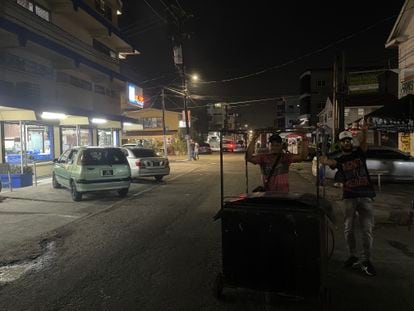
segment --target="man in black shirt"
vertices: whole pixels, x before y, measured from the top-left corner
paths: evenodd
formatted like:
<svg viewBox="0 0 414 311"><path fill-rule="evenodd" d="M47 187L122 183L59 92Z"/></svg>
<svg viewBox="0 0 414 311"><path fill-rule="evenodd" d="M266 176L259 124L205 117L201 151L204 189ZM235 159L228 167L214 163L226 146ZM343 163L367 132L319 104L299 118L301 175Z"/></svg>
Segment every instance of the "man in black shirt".
<svg viewBox="0 0 414 311"><path fill-rule="evenodd" d="M336 159L329 159L325 156L320 156L320 163L329 166L333 169L337 168L343 180L344 223L344 233L350 256L344 263L344 267L348 268L353 267L360 267L367 275L372 276L377 274L370 260L373 241L374 211L371 203L375 193L371 183L366 163L366 158L365 153L367 149L366 136L366 128L362 132L362 137L359 148L353 148L353 138L350 132L344 131L339 134L339 138L342 155ZM361 261L356 257L356 243L354 231L354 226L358 214L362 234L363 250Z"/></svg>

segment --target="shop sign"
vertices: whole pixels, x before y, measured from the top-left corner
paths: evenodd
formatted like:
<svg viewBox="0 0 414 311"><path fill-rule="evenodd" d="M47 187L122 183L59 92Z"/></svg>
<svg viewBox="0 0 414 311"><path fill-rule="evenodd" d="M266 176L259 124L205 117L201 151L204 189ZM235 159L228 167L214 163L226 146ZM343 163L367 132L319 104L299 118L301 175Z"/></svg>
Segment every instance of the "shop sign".
<svg viewBox="0 0 414 311"><path fill-rule="evenodd" d="M357 72L353 73L349 73L348 78L348 85L349 93L352 94L364 93L373 92L377 92L379 89L378 76L378 72L374 73L370 72Z"/></svg>
<svg viewBox="0 0 414 311"><path fill-rule="evenodd" d="M144 106L144 101L143 92L142 88L139 87L131 83L127 83L127 89L128 99L128 103L134 106L139 108L143 108Z"/></svg>
<svg viewBox="0 0 414 311"><path fill-rule="evenodd" d="M400 133L399 136L399 149L404 152L409 153L410 153L410 134L406 133Z"/></svg>

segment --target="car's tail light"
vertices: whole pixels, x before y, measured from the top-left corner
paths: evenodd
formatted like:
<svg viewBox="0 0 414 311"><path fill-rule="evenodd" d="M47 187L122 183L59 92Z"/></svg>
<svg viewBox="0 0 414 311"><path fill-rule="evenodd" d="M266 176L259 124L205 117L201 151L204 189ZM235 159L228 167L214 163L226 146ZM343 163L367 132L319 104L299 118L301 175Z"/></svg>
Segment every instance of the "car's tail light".
<svg viewBox="0 0 414 311"><path fill-rule="evenodd" d="M141 167L142 165L142 164L141 160L137 160L135 163L137 167Z"/></svg>
<svg viewBox="0 0 414 311"><path fill-rule="evenodd" d="M169 166L169 160L167 158L165 161L165 166Z"/></svg>

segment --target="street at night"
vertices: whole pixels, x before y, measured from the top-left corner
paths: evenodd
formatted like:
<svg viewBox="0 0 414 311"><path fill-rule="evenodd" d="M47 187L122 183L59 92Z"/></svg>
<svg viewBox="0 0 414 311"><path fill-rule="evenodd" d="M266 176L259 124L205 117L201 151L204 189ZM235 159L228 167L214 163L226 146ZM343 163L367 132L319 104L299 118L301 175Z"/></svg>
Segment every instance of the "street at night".
<svg viewBox="0 0 414 311"><path fill-rule="evenodd" d="M41 236L51 247L48 258L39 268L31 269L14 281L1 284L0 303L2 310L314 310L305 302L288 302L271 293L258 292L245 289L225 288L223 300L217 300L214 295L214 279L221 270L221 236L220 221L213 222L213 217L220 208L219 175L219 155L202 155L198 162L177 161L172 164L173 174L162 183L157 183L151 180L141 180L134 184L128 197L120 201L108 194L102 197L90 195L80 204L71 203L69 191L62 189L51 189L50 183L39 186L35 195L22 190L9 194L0 206L2 215L20 215L22 198L29 199L32 215L36 215L38 226L45 222L38 219L56 219L65 215L57 215L60 205L65 207L65 213L77 217L68 221L65 225ZM410 246L412 235L405 226L398 226L387 220L392 207L384 204L384 200L404 202L413 190L412 185L386 185L383 193L378 196L377 226L375 231L374 258L379 274L373 279L358 271L347 271L342 268L342 262L346 255L341 226L335 232L335 252L329 263L328 282L331 293L330 310L411 310L413 306L413 252ZM224 154L226 197L244 192L240 182L244 177L244 161L242 154ZM293 166L290 178L291 186L296 191L314 191L309 162ZM249 164L250 186L258 184L258 168ZM29 254L41 240L39 235L23 245ZM335 189L327 186L327 195L335 198ZM11 229L8 234L2 231L2 241L13 234ZM338 219L342 218L340 209L336 207L335 212ZM47 202L41 198L52 198L60 203ZM48 252L45 247L37 256ZM13 252L8 251L9 259L13 258ZM21 244L19 253L23 256L24 252ZM21 223L25 224L25 218L21 218Z"/></svg>
<svg viewBox="0 0 414 311"><path fill-rule="evenodd" d="M0 311L117 310L159 311L238 310L357 311L413 311L414 303L414 0L283 1L163 0L0 0Z"/></svg>

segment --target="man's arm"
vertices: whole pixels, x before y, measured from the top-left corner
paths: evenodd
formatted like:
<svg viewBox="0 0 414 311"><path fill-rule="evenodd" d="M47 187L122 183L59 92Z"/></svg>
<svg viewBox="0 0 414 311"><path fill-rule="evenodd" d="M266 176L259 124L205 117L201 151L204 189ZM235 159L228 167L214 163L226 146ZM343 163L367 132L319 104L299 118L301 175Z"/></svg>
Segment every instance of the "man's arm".
<svg viewBox="0 0 414 311"><path fill-rule="evenodd" d="M254 164L257 164L257 157L254 155L255 147L256 142L260 134L258 133L254 133L253 137L246 150L246 160Z"/></svg>
<svg viewBox="0 0 414 311"><path fill-rule="evenodd" d="M320 156L319 158L319 162L323 165L327 165L332 168L336 168L337 166L337 161L333 159L330 159L326 156Z"/></svg>

